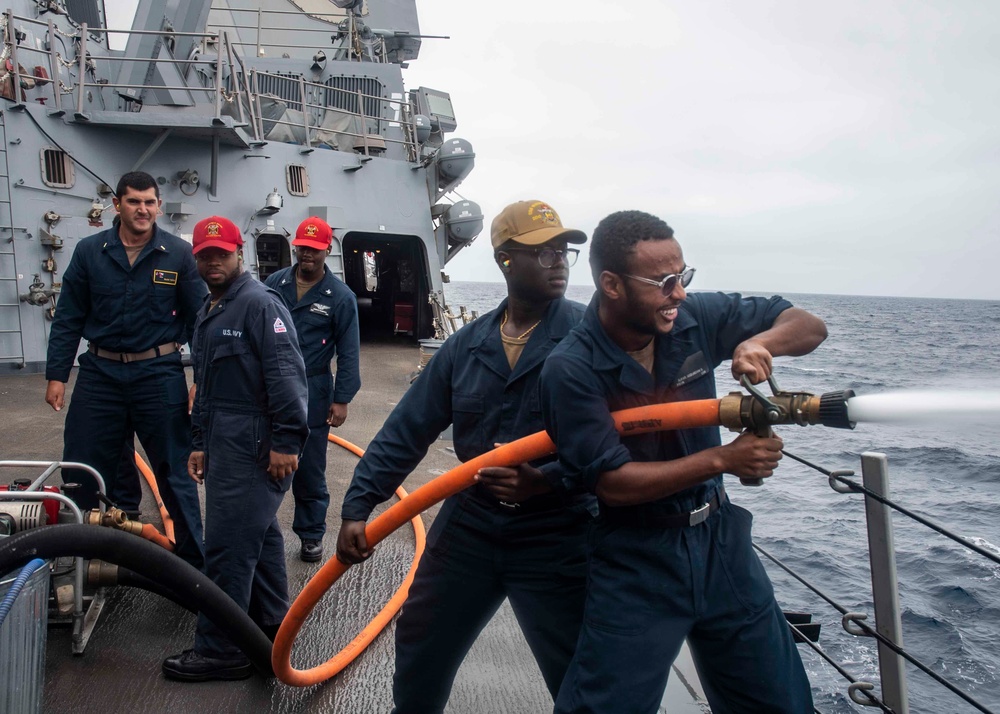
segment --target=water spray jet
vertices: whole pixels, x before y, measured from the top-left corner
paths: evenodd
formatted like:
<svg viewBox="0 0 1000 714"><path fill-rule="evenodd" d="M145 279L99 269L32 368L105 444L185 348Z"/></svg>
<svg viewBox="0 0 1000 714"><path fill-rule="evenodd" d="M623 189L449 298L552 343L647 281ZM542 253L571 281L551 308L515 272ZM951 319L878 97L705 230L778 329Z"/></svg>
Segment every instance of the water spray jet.
<svg viewBox="0 0 1000 714"><path fill-rule="evenodd" d="M996 421L1000 416L1000 391L968 391L946 390L939 391L915 390L902 392L887 392L853 397L848 404L849 418L855 421L874 423L909 423L918 422L939 423L943 420Z"/></svg>

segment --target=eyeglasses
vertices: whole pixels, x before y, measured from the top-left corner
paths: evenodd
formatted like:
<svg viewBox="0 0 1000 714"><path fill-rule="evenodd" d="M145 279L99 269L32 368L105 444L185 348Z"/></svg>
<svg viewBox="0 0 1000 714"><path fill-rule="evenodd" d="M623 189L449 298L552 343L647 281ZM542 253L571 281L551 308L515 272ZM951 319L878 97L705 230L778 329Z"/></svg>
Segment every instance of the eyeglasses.
<svg viewBox="0 0 1000 714"><path fill-rule="evenodd" d="M527 252L535 254L541 267L546 268L552 268L560 258L568 267L572 267L578 258L579 250L570 248L562 249L555 249L546 247L541 249L535 248L505 248L503 252Z"/></svg>
<svg viewBox="0 0 1000 714"><path fill-rule="evenodd" d="M664 296L669 296L674 290L678 283L684 288L689 286L694 276L696 269L692 267L686 267L681 273L667 275L658 281L630 274L622 274L626 277L648 284L658 286Z"/></svg>

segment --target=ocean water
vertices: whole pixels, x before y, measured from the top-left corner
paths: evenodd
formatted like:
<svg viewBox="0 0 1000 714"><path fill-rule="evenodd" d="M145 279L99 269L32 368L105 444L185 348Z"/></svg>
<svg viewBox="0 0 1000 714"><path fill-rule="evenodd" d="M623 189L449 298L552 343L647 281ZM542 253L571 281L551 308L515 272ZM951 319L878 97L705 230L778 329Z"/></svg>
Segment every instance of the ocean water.
<svg viewBox="0 0 1000 714"><path fill-rule="evenodd" d="M888 455L891 497L901 505L1000 555L1000 413L995 406L1000 389L1000 302L801 294L784 296L825 320L830 336L812 355L776 359L774 375L781 388L822 393L851 387L859 395L881 395L890 405L897 391L908 398L931 391L940 399L977 404L974 416L966 417L954 408L907 423L859 422L855 430L790 426L777 428L786 450L828 469L854 469L860 482L860 454L871 450ZM953 682L989 709L1000 710L1000 566L899 514L893 513L904 647L932 670ZM835 494L821 474L787 458L762 488L743 488L735 478L727 480L731 499L755 513L754 540L849 610L866 612L874 622L863 496ZM875 640L850 636L840 627L840 613L765 559L780 603L785 609L810 611L822 626L820 645L856 679L873 682L880 692ZM847 682L807 646L799 646L813 685L817 709L826 713L870 711L847 698ZM979 711L907 664L911 711L939 714ZM505 284L454 282L445 287L447 303L457 315L460 304L482 313L496 306L505 294ZM715 373L720 395L737 388L725 363ZM567 297L588 303L594 288L571 285Z"/></svg>

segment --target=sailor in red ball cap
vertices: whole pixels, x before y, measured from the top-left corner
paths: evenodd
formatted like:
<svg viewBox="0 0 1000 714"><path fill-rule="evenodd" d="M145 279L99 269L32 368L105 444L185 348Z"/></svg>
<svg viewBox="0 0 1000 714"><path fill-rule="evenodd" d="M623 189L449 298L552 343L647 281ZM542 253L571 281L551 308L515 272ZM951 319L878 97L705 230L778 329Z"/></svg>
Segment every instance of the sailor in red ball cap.
<svg viewBox="0 0 1000 714"><path fill-rule="evenodd" d="M317 563L322 557L329 497L326 479L328 437L330 428L342 426L347 417L348 405L361 387L359 360L359 326L356 297L349 287L326 267L325 260L330 253L334 237L331 227L319 217L309 217L299 225L293 243L297 264L268 276L266 284L279 294L292 315L306 367L309 389L308 421L309 435L292 488L295 501L293 530L301 539L300 560ZM337 361L336 378L331 375L331 361L335 356Z"/></svg>
<svg viewBox="0 0 1000 714"><path fill-rule="evenodd" d="M289 489L307 434L305 369L292 320L278 296L243 270L242 237L237 226L225 217L212 216L195 224L192 249L199 272L211 292L197 316L191 345L197 390L192 413L193 450L188 463L189 476L205 488L205 573L225 592L272 638L288 610L288 601L283 539L275 516L285 493ZM161 667L168 678L186 681L245 678L251 675L251 663L214 622L199 614L193 649L166 659Z"/></svg>

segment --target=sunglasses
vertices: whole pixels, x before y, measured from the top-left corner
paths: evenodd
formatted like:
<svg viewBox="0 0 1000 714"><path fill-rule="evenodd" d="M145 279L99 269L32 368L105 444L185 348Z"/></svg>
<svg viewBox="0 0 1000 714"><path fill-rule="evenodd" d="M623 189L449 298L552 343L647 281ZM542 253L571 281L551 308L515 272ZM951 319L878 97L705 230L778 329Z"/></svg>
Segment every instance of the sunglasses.
<svg viewBox="0 0 1000 714"><path fill-rule="evenodd" d="M624 276L650 285L654 285L658 287L664 296L668 296L672 294L678 283L685 289L689 286L694 276L696 269L692 267L686 267L681 273L668 275L664 277L659 281L630 274L623 274Z"/></svg>
<svg viewBox="0 0 1000 714"><path fill-rule="evenodd" d="M552 268L560 259L565 263L567 267L572 267L578 258L579 250L570 248L564 249L542 248L543 249L531 248L506 248L503 252L526 252L535 254L541 267L546 268Z"/></svg>

